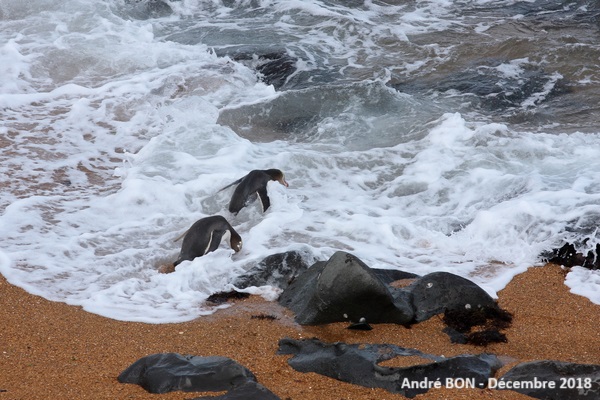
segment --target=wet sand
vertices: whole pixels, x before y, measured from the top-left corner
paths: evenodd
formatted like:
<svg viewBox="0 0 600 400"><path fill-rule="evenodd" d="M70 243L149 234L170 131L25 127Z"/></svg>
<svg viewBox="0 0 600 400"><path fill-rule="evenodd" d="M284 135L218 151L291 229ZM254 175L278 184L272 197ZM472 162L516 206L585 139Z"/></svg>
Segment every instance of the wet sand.
<svg viewBox="0 0 600 400"><path fill-rule="evenodd" d="M372 331L355 331L346 329L347 324L340 323L317 327L302 327L294 323L292 314L276 304L255 296L234 302L231 307L186 323L159 325L116 321L86 312L80 308L50 301L30 294L0 278L0 400L71 399L188 399L214 393L186 393L150 394L137 385L118 383L117 376L136 360L149 354L171 352L201 356L217 355L229 357L250 369L261 383L282 399L304 400L345 399L402 399L406 397L379 389L370 389L338 381L312 373L295 372L287 363L289 356L276 354L280 338L318 338L325 342L343 341L349 343L390 343L405 347L413 347L428 353L449 356L468 353L490 352L500 356L507 364L499 371L498 376L519 362L548 359L572 362L600 364L600 307L583 297L572 294L564 283L564 271L558 266L550 264L543 267L533 267L515 278L499 295L499 304L514 315L512 326L505 331L508 341L483 348L469 345L452 344L442 330L445 326L438 316L409 328L391 324L374 325ZM514 392L484 389L433 389L416 399L532 399ZM398 359L385 362L387 366L404 365L406 360ZM266 315L278 318L259 318Z"/></svg>

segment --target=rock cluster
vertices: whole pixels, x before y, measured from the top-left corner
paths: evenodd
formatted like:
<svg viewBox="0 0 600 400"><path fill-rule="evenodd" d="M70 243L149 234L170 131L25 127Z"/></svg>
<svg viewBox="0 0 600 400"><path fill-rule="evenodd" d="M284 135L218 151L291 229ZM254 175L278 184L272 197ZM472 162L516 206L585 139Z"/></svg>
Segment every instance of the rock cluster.
<svg viewBox="0 0 600 400"><path fill-rule="evenodd" d="M445 331L453 342L487 345L490 341L503 342L508 340L501 330L509 327L512 316L500 308L491 296L473 282L454 274L439 272L421 276L395 270L373 269L356 257L346 252L336 252L328 261L318 261L309 266L313 256L300 252L286 252L268 257L234 282L236 288L270 285L283 289L278 303L293 310L297 323L311 325L348 321L351 329L369 329L377 323L415 324L442 313L447 326ZM600 399L600 365L588 365L546 360L518 364L498 379L495 374L502 364L494 354L462 355L448 358L390 344L365 344L325 343L317 339L299 340L280 339L278 354L293 356L287 361L291 367L301 372L315 372L341 381L372 388L381 388L410 398L436 387L444 386L449 382L467 382L475 387L517 391L533 398ZM276 400L277 396L258 383L251 371L228 358L215 356L210 357L184 356L173 353L149 355L137 361L119 375L119 382L139 384L153 394L177 390L189 392L228 391L217 397L201 397L194 399L249 400ZM404 367L386 367L379 364L385 360L416 355L428 362ZM215 300L237 297L234 292L215 294ZM408 286L394 287L393 282L408 279L413 280ZM474 327L481 328L472 333Z"/></svg>
<svg viewBox="0 0 600 400"><path fill-rule="evenodd" d="M324 343L316 339L304 340L282 339L279 343L279 354L290 354L294 356L287 362L296 370L302 372L315 372L338 380L372 388L382 388L394 393L398 393L410 398L426 392L433 387L441 387L450 379L471 380L476 387L485 388L490 378L501 365L496 356L490 354L464 355L446 358L423 353L415 349L409 349L389 344L366 344ZM382 367L378 363L397 357L418 356L430 360L430 363L401 367Z"/></svg>
<svg viewBox="0 0 600 400"><path fill-rule="evenodd" d="M289 285L282 287L283 291L279 299L279 303L295 312L297 322L304 325L313 325L337 322L353 322L366 321L370 323L395 323L405 325L421 322L439 314L449 311L468 313L481 313L485 310L492 310L488 314L499 313L500 309L494 299L476 284L462 277L447 272L436 272L421 277L400 271L373 269L356 257L349 253L338 251L327 262L318 262L309 268L300 272ZM413 283L403 288L397 288L390 285L394 280L413 279Z"/></svg>

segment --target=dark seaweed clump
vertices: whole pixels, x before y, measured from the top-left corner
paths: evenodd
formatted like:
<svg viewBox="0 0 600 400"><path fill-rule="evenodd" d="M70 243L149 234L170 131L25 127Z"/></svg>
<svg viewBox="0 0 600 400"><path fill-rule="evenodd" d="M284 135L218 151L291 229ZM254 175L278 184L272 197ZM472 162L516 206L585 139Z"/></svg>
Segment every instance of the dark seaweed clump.
<svg viewBox="0 0 600 400"><path fill-rule="evenodd" d="M273 315L265 314L256 314L258 315L253 315L252 314L251 319L268 320L272 321L276 320L280 319L279 318Z"/></svg>
<svg viewBox="0 0 600 400"><path fill-rule="evenodd" d="M244 299L248 298L251 294L238 292L233 290L226 292L219 292L212 294L208 297L206 301L211 303L215 305L219 305L227 302L230 300Z"/></svg>
<svg viewBox="0 0 600 400"><path fill-rule="evenodd" d="M575 245L567 242L561 248L553 250L551 254L548 255L548 261L555 264L562 265L565 267L570 268L574 266L579 266L593 270L600 269L600 248L600 244L596 244L595 251L589 250L586 255L577 251ZM585 245L587 241L587 238L583 244Z"/></svg>
<svg viewBox="0 0 600 400"><path fill-rule="evenodd" d="M443 322L448 326L443 331L450 336L452 343L470 344L478 346L486 346L492 343L496 343L507 342L506 335L500 331L506 329L511 325L513 317L511 313L498 307L482 307L476 309L446 310L443 317Z"/></svg>

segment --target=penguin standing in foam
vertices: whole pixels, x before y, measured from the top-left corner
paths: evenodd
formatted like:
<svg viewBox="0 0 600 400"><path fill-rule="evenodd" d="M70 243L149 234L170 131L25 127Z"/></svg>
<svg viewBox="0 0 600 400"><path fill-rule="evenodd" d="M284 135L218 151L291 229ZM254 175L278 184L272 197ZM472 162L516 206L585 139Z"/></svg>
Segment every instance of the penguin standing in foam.
<svg viewBox="0 0 600 400"><path fill-rule="evenodd" d="M181 250L177 260L173 263L173 268L182 262L188 260L190 261L197 257L202 256L217 249L224 238L230 240L230 246L235 252L239 252L242 248L242 240L239 234L233 228L224 217L217 215L200 219L193 224L188 231L183 234L183 241ZM181 236L175 240L179 240Z"/></svg>
<svg viewBox="0 0 600 400"><path fill-rule="evenodd" d="M235 215L244 207L258 196L261 202L263 213L270 207L270 200L267 193L267 185L269 181L277 181L285 187L289 186L282 171L278 169L268 169L266 170L254 170L250 172L245 176L219 190L219 192L233 185L237 185L232 196L229 206L229 211Z"/></svg>

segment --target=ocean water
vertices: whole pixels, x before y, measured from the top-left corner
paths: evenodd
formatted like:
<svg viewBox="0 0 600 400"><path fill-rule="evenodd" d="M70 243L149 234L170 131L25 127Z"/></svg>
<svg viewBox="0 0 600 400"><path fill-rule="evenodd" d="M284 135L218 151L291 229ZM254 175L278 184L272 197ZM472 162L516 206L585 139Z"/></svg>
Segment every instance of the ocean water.
<svg viewBox="0 0 600 400"><path fill-rule="evenodd" d="M568 241L592 248L600 238L600 7L596 1L483 1L194 0L166 1L0 0L0 272L12 283L32 293L114 319L158 323L184 322L215 311L203 302L212 293L231 288L231 281L270 254L291 250L303 251L308 260L325 260L337 250L349 251L372 267L398 269L420 274L443 270L470 278L494 296L517 274L543 263L542 254ZM224 242L217 251L178 266L173 274L160 274L159 267L176 259L181 243L173 241L199 218L217 214L225 216L245 240L242 252L235 254ZM279 168L285 172L289 188L270 182L271 208L263 215L255 202L234 217L226 209L232 190L217 192L252 169ZM575 267L564 282L575 292L600 305L600 272ZM273 299L277 289L263 286L252 291Z"/></svg>

